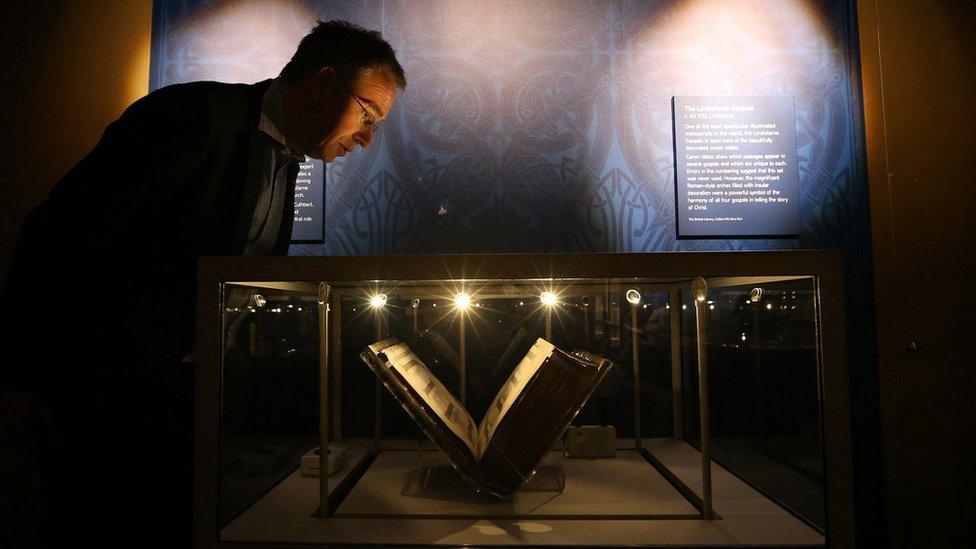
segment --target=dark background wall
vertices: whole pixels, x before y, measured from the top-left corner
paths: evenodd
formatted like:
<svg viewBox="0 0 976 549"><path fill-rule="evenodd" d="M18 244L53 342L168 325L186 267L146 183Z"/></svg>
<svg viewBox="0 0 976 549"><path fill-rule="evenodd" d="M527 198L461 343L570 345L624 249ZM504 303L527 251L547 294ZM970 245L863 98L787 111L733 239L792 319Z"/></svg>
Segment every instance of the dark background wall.
<svg viewBox="0 0 976 549"><path fill-rule="evenodd" d="M968 518L976 512L976 405L976 353L972 272L976 269L976 187L971 180L976 138L972 130L976 112L976 4L971 2L890 0L859 3L866 126L877 299L879 378L882 404L884 455L878 465L885 471L885 497L890 547L959 547L972 544Z"/></svg>
<svg viewBox="0 0 976 549"><path fill-rule="evenodd" d="M9 260L20 224L28 210L43 200L54 183L94 146L106 125L122 113L126 106L147 93L150 44L150 23L152 0L59 1L55 0L12 0L0 3L0 102L2 106L0 142L0 221L0 282L5 279Z"/></svg>
<svg viewBox="0 0 976 549"><path fill-rule="evenodd" d="M43 200L54 183L92 148L106 126L132 102L147 93L152 0L11 0L0 3L0 195L0 284L6 278L7 268L21 222L29 210ZM0 547L35 547L41 528L41 511L45 505L38 465L48 458L49 448L39 444L37 433L45 421L39 401L29 395L12 393L0 387ZM74 273L65 272L65 307L78 304L68 294L78 297L85 291L71 286ZM7 354L1 361L3 368L34 366L29 357L18 357ZM13 315L18 313L6 306L0 314ZM79 350L80 363L86 363L86 350ZM52 338L62 328L51 326Z"/></svg>

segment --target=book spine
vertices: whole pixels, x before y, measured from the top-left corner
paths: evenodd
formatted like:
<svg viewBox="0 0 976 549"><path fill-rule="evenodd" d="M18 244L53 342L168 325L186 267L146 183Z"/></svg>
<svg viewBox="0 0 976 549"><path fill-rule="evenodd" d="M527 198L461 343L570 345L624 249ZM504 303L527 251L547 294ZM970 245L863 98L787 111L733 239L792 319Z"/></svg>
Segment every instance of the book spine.
<svg viewBox="0 0 976 549"><path fill-rule="evenodd" d="M480 476L488 480L494 493L507 497L513 495L534 475L536 466L551 450L610 368L611 363L604 361L598 364L573 357L556 349L525 388L500 423L485 450L479 463Z"/></svg>

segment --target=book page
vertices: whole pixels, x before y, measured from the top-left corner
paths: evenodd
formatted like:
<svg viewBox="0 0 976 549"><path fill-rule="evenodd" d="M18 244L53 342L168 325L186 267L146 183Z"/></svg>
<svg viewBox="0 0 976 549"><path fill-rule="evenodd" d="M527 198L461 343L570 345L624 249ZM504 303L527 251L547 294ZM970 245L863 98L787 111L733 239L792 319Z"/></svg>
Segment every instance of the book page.
<svg viewBox="0 0 976 549"><path fill-rule="evenodd" d="M516 399L520 395L539 368L552 353L555 346L543 339L539 338L513 371L504 385L499 391L485 415L479 428L480 446L484 449L492 436L496 427L501 421Z"/></svg>
<svg viewBox="0 0 976 549"><path fill-rule="evenodd" d="M479 457L481 449L474 422L467 411L447 388L435 377L406 344L399 343L383 350L391 366L400 374L436 415L443 419L445 424L467 445L475 458Z"/></svg>

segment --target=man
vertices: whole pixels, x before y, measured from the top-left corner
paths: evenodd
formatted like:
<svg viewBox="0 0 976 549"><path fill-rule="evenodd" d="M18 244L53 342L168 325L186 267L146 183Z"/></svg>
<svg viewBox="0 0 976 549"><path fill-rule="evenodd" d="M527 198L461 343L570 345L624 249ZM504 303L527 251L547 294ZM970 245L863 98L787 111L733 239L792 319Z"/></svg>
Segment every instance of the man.
<svg viewBox="0 0 976 549"><path fill-rule="evenodd" d="M36 433L36 446L23 451L37 453L43 486L43 538L52 544L79 543L90 538L99 545L185 546L189 539L192 439L192 354L194 330L196 262L203 255L285 255L290 240L297 162L305 156L329 162L360 147L370 147L375 127L387 117L406 78L393 50L378 34L340 21L321 22L306 36L278 78L251 85L198 82L165 87L137 101L109 126L93 151L74 167L25 221L3 293L5 350L19 357L4 367L4 383L20 394L38 395L38 410L50 410L50 421L21 417Z"/></svg>

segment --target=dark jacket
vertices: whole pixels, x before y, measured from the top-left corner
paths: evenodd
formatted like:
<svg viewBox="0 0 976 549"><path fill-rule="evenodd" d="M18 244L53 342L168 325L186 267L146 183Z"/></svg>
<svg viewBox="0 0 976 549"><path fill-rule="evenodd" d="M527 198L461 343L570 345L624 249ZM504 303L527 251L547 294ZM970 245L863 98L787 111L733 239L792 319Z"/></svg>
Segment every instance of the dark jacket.
<svg viewBox="0 0 976 549"><path fill-rule="evenodd" d="M108 127L96 147L55 185L48 198L31 212L23 224L3 293L1 338L6 358L0 368L0 385L37 398L48 414L21 413L9 423L37 436L12 442L23 455L35 455L40 494L29 500L43 502L40 529L43 543L58 547L80 539L97 539L99 545L190 546L193 370L179 361L193 346L197 258L242 254L259 188L248 182L247 171L272 140L257 129L262 98L270 80L253 85L202 82L165 87L136 102ZM293 186L289 185L276 253L285 254L291 236Z"/></svg>
<svg viewBox="0 0 976 549"><path fill-rule="evenodd" d="M4 290L5 301L44 314L32 322L50 321L51 308L67 307L80 317L98 321L82 327L92 337L137 338L136 350L164 360L177 360L192 348L197 258L204 256L233 256L242 254L259 188L247 184L247 169L272 140L257 129L262 98L271 80L252 85L200 82L164 87L133 103L117 121L108 126L96 147L58 182L46 200L29 214L23 226ZM289 184L275 254L285 255L290 240L294 186Z"/></svg>

